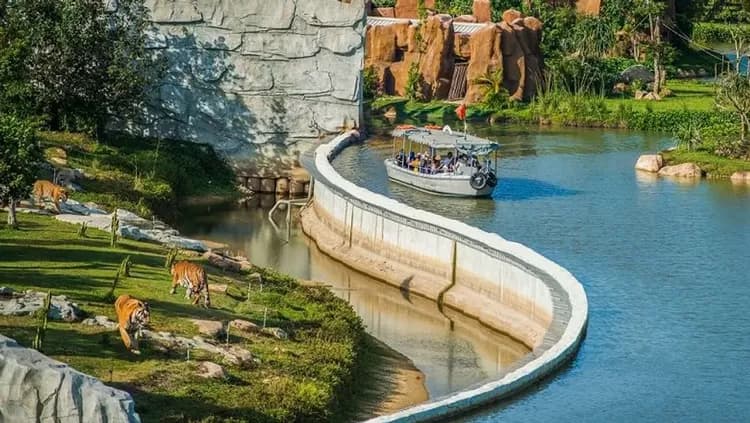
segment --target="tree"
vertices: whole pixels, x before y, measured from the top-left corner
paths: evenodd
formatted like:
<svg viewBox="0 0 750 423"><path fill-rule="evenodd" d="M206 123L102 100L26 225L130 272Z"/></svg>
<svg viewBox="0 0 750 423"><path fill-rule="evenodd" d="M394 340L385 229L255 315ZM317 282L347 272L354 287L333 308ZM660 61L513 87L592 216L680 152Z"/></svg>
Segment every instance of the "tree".
<svg viewBox="0 0 750 423"><path fill-rule="evenodd" d="M740 125L740 140L744 145L747 141L747 136L750 129L750 79L736 72L730 71L723 74L717 82L716 102L718 107L724 110L728 110L733 112L738 116Z"/></svg>
<svg viewBox="0 0 750 423"><path fill-rule="evenodd" d="M484 88L483 103L490 108L497 110L505 108L509 103L509 94L503 84L503 69L498 69L474 80L473 83L481 86Z"/></svg>
<svg viewBox="0 0 750 423"><path fill-rule="evenodd" d="M36 114L46 116L51 129L87 130L99 135L104 128L108 115L129 115L145 100L149 83L157 78L161 69L154 55L146 49L147 10L141 0L119 0L115 11L105 10L105 2L98 0L16 0L9 3L6 13L7 33L15 37L15 41L26 47L23 65L26 80L32 88Z"/></svg>
<svg viewBox="0 0 750 423"><path fill-rule="evenodd" d="M28 196L36 177L38 164L42 161L42 154L36 135L36 125L29 121L11 115L3 114L0 118L0 201L9 204L8 225L13 228L17 228L16 211L16 205L19 200Z"/></svg>

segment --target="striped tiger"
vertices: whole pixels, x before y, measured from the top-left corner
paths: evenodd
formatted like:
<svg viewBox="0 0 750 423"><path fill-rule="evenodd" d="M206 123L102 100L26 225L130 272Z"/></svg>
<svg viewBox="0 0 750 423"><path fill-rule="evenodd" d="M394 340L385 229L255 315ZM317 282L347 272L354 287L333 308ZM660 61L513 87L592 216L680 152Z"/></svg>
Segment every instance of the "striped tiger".
<svg viewBox="0 0 750 423"><path fill-rule="evenodd" d="M197 305L202 293L203 297L203 307L210 307L210 299L207 275L203 267L195 263L188 261L180 261L173 264L171 268L171 273L173 278L172 287L170 293L175 295L177 286L181 285L186 288L186 299L193 299L192 304Z"/></svg>
<svg viewBox="0 0 750 423"><path fill-rule="evenodd" d="M36 204L41 204L45 197L53 201L56 211L60 214L60 200L64 203L68 200L68 194L65 188L45 180L37 180L33 186L33 194Z"/></svg>
<svg viewBox="0 0 750 423"><path fill-rule="evenodd" d="M140 354L138 342L141 330L145 328L150 322L150 308L148 304L125 294L119 296L115 302L115 308L118 319L118 326L121 336L126 348L134 354Z"/></svg>

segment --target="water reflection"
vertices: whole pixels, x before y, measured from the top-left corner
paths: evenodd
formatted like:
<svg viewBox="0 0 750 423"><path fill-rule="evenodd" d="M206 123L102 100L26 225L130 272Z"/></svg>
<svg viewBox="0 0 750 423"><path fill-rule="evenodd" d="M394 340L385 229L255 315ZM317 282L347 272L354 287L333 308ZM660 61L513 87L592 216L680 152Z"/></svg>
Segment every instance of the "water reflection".
<svg viewBox="0 0 750 423"><path fill-rule="evenodd" d="M510 369L530 352L526 347L505 336L481 326L474 321L457 313L442 314L435 303L418 296L406 296L399 290L352 270L322 253L296 226L292 228L290 239L286 241L286 226L277 232L267 220L268 208L258 208L259 200L249 204L225 204L209 207L205 206L188 209L176 227L186 235L226 243L234 250L246 254L254 264L272 267L299 278L323 282L337 295L350 303L366 325L368 332L411 359L425 375L426 384L431 397L438 397L499 376ZM485 213L492 213L491 209L485 209Z"/></svg>

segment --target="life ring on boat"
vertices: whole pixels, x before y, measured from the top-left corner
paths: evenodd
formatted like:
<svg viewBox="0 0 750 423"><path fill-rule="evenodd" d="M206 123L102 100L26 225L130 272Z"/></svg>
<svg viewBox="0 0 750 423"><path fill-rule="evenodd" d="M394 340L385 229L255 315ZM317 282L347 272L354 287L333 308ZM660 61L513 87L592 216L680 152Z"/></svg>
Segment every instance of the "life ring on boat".
<svg viewBox="0 0 750 423"><path fill-rule="evenodd" d="M482 190L488 184L488 179L486 175L482 173L476 173L472 175L469 182L471 187L476 190Z"/></svg>
<svg viewBox="0 0 750 423"><path fill-rule="evenodd" d="M495 185L496 187L498 182L496 175L495 174L490 172L487 176L487 185L494 189Z"/></svg>
<svg viewBox="0 0 750 423"><path fill-rule="evenodd" d="M442 131L451 135L452 135L452 130L449 125L445 125L442 129Z"/></svg>

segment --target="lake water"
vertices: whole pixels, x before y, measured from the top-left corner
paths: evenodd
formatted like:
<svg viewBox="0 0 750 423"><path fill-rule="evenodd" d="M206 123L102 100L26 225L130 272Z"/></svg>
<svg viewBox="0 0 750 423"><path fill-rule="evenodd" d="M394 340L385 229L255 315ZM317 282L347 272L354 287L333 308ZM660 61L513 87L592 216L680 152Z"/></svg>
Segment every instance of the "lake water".
<svg viewBox="0 0 750 423"><path fill-rule="evenodd" d="M570 270L587 289L590 311L587 337L573 363L542 384L520 396L482 410L464 419L471 422L520 421L746 421L750 416L750 218L750 188L725 181L679 182L636 173L632 168L639 154L658 150L672 143L667 137L607 130L545 130L478 126L473 131L501 141L500 182L492 198L479 200L446 199L427 195L386 181L382 159L392 153L390 141L376 139L345 150L333 164L344 176L369 189L524 243Z"/></svg>
<svg viewBox="0 0 750 423"><path fill-rule="evenodd" d="M278 232L268 221L267 214L276 199L272 195L256 197L253 201L240 205L230 204L189 208L176 226L185 235L227 243L236 251L245 253L254 264L273 268L302 279L320 281L330 285L335 294L351 303L371 334L411 359L425 375L425 383L431 397L439 397L501 375L530 351L525 346L503 335L479 325L474 321L454 312L441 313L434 302L419 297L402 295L401 291L350 269L324 255L294 226L288 241L286 227L283 226L284 212L278 212L278 220L282 226Z"/></svg>

